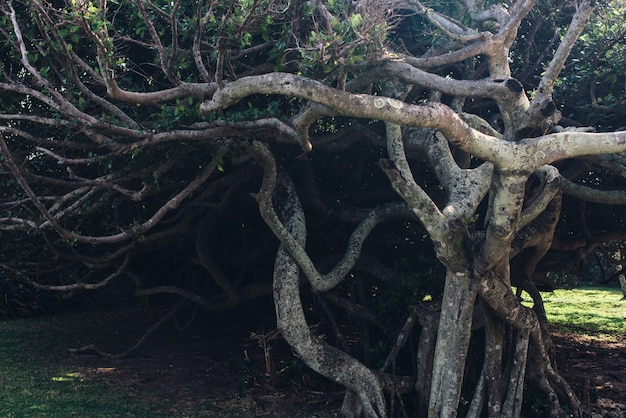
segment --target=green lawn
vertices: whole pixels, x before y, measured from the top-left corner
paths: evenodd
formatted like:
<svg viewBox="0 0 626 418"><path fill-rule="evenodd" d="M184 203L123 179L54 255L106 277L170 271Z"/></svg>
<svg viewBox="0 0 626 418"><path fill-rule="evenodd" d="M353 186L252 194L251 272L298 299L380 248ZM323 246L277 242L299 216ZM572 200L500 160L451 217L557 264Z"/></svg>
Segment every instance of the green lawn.
<svg viewBox="0 0 626 418"><path fill-rule="evenodd" d="M72 361L68 349L84 342L78 340L78 335L85 335L75 330L84 327L83 323L89 321L89 315L75 315L59 318L43 318L0 321L0 417L7 417L147 417L164 416L159 414L159 405L144 405L128 399L124 394L123 388L111 388L86 376Z"/></svg>
<svg viewBox="0 0 626 418"><path fill-rule="evenodd" d="M626 341L626 303L620 290L616 288L596 287L588 287L568 290L562 289L551 292L543 292L542 294L548 319L554 329L565 332L588 335L608 341L621 342ZM529 296L525 294L523 298L527 301L531 300Z"/></svg>

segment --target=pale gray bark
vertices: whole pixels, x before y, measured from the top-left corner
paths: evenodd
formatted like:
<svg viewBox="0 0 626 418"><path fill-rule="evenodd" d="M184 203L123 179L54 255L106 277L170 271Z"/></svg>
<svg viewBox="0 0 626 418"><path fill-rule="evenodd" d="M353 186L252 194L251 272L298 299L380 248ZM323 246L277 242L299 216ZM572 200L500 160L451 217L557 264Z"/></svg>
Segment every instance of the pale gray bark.
<svg viewBox="0 0 626 418"><path fill-rule="evenodd" d="M616 205L622 205L626 204L626 191L622 190L600 190L590 187L574 183L564 179L562 181L562 188L564 193L582 200L601 204Z"/></svg>
<svg viewBox="0 0 626 418"><path fill-rule="evenodd" d="M348 390L345 403L346 407L342 411L343 415L349 417L358 416L362 413L371 418L386 417L386 409L381 385L376 375L352 357L318 339L310 333L304 314L304 310L300 299L299 266L284 246L281 246L276 257L274 272L274 297L278 326L283 336L307 365L319 373L345 386ZM276 197L276 204L289 234L302 246L305 246L306 230L304 215L293 186L287 177L283 176L280 181L281 195ZM271 199L272 196L263 195L260 199ZM264 176L275 174L267 171Z"/></svg>
<svg viewBox="0 0 626 418"><path fill-rule="evenodd" d="M507 395L502 408L502 418L515 418L521 416L522 403L524 387L524 380L527 363L527 356L529 341L529 334L528 330L524 329L519 331L512 361L511 370L509 376L508 388Z"/></svg>
<svg viewBox="0 0 626 418"><path fill-rule="evenodd" d="M532 353L533 364L530 369L534 380L538 381L543 390L549 395L553 413L558 413L560 409L560 399L568 403L570 409L575 417L581 417L580 404L574 392L568 384L553 367L545 345L540 325L535 313L529 308L522 305L512 291L510 286L502 282L500 278L492 274L485 276L479 286L479 294L502 320L517 329L526 330L529 334L533 348Z"/></svg>
<svg viewBox="0 0 626 418"><path fill-rule="evenodd" d="M436 103L424 105L415 105L407 104L396 99L364 94L353 94L327 86L319 82L286 73L272 73L258 76L245 77L225 85L216 91L212 99L201 104L200 111L207 115L215 111L233 105L243 98L253 94L277 94L309 100L333 108L340 115L384 120L402 126L412 127L437 128L451 144L477 157L493 163L499 168L508 172L530 173L542 166L559 160L581 156L626 152L626 131L610 133L560 132L533 138L528 138L516 143L488 136L471 128L450 107ZM300 142L306 151L310 151L311 145L306 132L300 130Z"/></svg>
<svg viewBox="0 0 626 418"><path fill-rule="evenodd" d="M206 114L229 106L251 94L278 94L305 99L323 105L326 113L384 120L387 124L387 148L390 159L380 163L392 185L427 229L439 258L448 269L433 365L428 415L435 417L456 416L475 299L478 291L500 319L518 331L519 336L510 377L516 381L508 386L501 402L507 416L519 415L527 345L525 334L529 332L534 361L540 363L539 380L542 387L551 394L554 408L558 408L560 397L578 414L578 404L574 394L551 367L537 320L533 313L515 305L513 293L501 290L497 299L490 291L475 288L478 281L499 282L499 286L511 286L508 265L513 241L523 226L531 227L533 223L558 196L560 179L554 168L545 165L562 159L586 155L622 152L626 149L626 134L622 132L601 134L578 132L559 132L513 142L510 134L501 138L487 129L475 130L447 106L433 103L425 106L410 105L391 97L350 93L290 74L276 73L240 79L224 85L200 108ZM422 135L417 140L426 152L447 195L446 204L438 206L414 180L404 147L411 142L409 130L403 132L402 127L436 128L454 146L488 162L472 170L461 170L436 135L430 143L424 143ZM272 215L265 218L316 289L331 289L354 264L350 261L331 275L323 278L308 260L302 246L291 239ZM488 189L490 195L485 236L470 238L465 228ZM527 179L536 171L542 182L539 191L524 205ZM426 74L414 72L412 78L404 77L414 83L424 76L423 83L453 89L440 79L429 79ZM527 112L529 103L521 101L513 102L502 99L510 108L508 113ZM307 152L310 148L306 123L295 128L302 137L298 140ZM371 229L364 222L354 232L355 243L362 242ZM536 256L530 265L530 271L547 248L536 242ZM464 258L464 248L471 240L475 252L472 260ZM360 247L350 247L345 257L356 258ZM504 122L516 127L525 116L518 116ZM388 213L376 215L372 211L369 222L385 219ZM540 242L550 244L553 229L548 228L546 238ZM390 71L401 71L401 64L389 63ZM478 88L498 89L497 81L493 86L476 84ZM517 12L529 8L530 2L518 5ZM269 214L268 208L262 208L262 213ZM502 73L507 69L496 66ZM347 405L353 401L349 394ZM500 396L493 392L493 399Z"/></svg>
<svg viewBox="0 0 626 418"><path fill-rule="evenodd" d="M443 417L456 417L468 348L471 331L472 317L477 289L473 285L473 280L468 271L447 272L446 281L443 297L433 363L433 369L428 414L428 418Z"/></svg>

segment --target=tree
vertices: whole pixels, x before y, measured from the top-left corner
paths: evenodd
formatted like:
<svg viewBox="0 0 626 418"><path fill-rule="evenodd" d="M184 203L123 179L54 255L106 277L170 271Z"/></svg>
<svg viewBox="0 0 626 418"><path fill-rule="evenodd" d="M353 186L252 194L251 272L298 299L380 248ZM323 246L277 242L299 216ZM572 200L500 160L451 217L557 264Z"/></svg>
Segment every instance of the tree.
<svg viewBox="0 0 626 418"><path fill-rule="evenodd" d="M342 413L346 416L386 417L401 395L414 394L420 416L442 417L465 416L520 417L525 380L533 381L545 394L551 415L561 415L564 407L579 418L582 409L573 390L557 371L537 283L548 283L544 272L573 266L603 243L625 239L624 217L619 214L590 229L580 202L591 202L596 212L610 213L606 205L625 205L626 132L593 132L561 125L561 114L553 96L560 75L593 10L593 1L433 2L310 2L273 0L207 1L63 1L13 0L0 5L1 114L3 270L25 278L38 289L68 292L112 288L139 297L166 293L211 310L226 310L272 293L279 330L307 366L347 388ZM403 327L384 325L374 309L382 294L402 282L425 287L406 296L412 308ZM403 375L388 372L416 321L421 323L415 368ZM309 328L308 305L311 296L321 308L340 349L317 337ZM342 336L341 320L348 314L362 322L357 337L364 349L359 355ZM389 342L390 355L378 371L369 357L373 333ZM431 273L400 279L400 266L408 260ZM519 301L522 288L534 297L532 310ZM425 285L427 278L444 287L441 295ZM482 349L470 351L470 341L482 338ZM425 292L433 295L433 302L423 302Z"/></svg>

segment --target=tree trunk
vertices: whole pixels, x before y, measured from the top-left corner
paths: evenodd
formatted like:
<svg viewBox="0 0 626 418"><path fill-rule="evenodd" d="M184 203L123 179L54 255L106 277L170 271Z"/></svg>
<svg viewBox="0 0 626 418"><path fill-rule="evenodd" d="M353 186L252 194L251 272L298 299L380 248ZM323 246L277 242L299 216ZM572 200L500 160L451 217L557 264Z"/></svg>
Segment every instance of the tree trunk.
<svg viewBox="0 0 626 418"><path fill-rule="evenodd" d="M472 284L470 273L454 272L447 270L446 278L433 364L433 372L428 414L428 418L455 418L457 413L471 332L472 318L477 290Z"/></svg>

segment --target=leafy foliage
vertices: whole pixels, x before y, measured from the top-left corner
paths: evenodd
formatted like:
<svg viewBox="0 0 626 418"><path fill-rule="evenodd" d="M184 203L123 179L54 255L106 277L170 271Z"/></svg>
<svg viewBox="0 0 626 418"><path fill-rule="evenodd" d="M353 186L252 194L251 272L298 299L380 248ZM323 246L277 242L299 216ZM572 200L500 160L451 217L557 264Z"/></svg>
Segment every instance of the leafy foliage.
<svg viewBox="0 0 626 418"><path fill-rule="evenodd" d="M599 2L596 13L579 39L577 45L568 62L563 76L557 85L557 95L565 104L565 116L584 124L596 127L600 130L615 130L624 127L623 116L626 112L626 74L622 71L626 66L626 2L622 1Z"/></svg>

